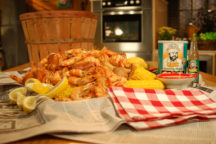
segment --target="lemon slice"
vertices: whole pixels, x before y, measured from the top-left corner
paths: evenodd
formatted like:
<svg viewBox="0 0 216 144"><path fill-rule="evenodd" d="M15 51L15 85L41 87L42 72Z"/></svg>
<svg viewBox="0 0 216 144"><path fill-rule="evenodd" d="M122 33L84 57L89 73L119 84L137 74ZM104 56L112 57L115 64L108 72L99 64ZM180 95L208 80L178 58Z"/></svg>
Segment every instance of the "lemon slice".
<svg viewBox="0 0 216 144"><path fill-rule="evenodd" d="M30 83L41 83L38 79L32 78L30 78L25 81L25 86Z"/></svg>
<svg viewBox="0 0 216 144"><path fill-rule="evenodd" d="M24 98L23 103L23 111L27 113L29 113L33 111L36 107L36 103L38 98L37 96L28 96Z"/></svg>
<svg viewBox="0 0 216 144"><path fill-rule="evenodd" d="M16 104L17 102L17 96L23 94L21 95L26 95L27 91L28 90L24 87L20 87L18 88L17 88L13 90L9 93L9 99L12 104Z"/></svg>
<svg viewBox="0 0 216 144"><path fill-rule="evenodd" d="M50 97L51 98L52 98L57 94L64 91L67 87L68 85L68 81L67 77L64 77L57 85L52 88L54 89L52 89L47 93L43 95Z"/></svg>
<svg viewBox="0 0 216 144"><path fill-rule="evenodd" d="M33 91L39 94L44 94L48 92L52 89L51 85L50 85L43 83L29 83L25 85L27 86L26 87L29 91Z"/></svg>
<svg viewBox="0 0 216 144"><path fill-rule="evenodd" d="M17 95L17 104L20 109L24 108L23 107L23 102L26 96L20 93Z"/></svg>

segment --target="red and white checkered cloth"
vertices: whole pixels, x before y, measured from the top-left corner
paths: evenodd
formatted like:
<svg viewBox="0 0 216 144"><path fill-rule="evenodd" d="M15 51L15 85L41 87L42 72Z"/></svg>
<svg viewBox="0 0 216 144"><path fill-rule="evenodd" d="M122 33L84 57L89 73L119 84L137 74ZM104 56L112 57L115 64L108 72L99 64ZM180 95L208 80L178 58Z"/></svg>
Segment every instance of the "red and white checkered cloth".
<svg viewBox="0 0 216 144"><path fill-rule="evenodd" d="M199 120L199 121L212 119L216 118L216 102L211 99L200 90L163 90L143 89L139 89L116 87L108 88L108 92L120 117L126 120L129 125L138 130L140 130L152 128L156 128L179 124L191 120Z"/></svg>

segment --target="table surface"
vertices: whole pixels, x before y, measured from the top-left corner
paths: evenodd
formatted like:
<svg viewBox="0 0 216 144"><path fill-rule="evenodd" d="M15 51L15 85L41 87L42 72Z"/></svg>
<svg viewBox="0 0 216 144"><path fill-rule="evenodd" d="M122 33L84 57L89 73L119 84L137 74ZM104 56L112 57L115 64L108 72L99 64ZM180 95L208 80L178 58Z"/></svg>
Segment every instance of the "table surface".
<svg viewBox="0 0 216 144"><path fill-rule="evenodd" d="M60 144L58 143L65 144L89 144L85 142L76 141L72 140L68 140L54 137L49 135L44 134L44 135L37 136L27 139L19 141L18 141L12 144L34 144L38 143L43 144L57 144L55 143ZM215 86L216 88L216 76L213 76L213 75L201 72L199 73L201 74L203 79L206 84L207 85L211 86ZM26 64L25 64L12 68L5 70L6 71L13 71L22 70L27 67L31 65L28 63Z"/></svg>

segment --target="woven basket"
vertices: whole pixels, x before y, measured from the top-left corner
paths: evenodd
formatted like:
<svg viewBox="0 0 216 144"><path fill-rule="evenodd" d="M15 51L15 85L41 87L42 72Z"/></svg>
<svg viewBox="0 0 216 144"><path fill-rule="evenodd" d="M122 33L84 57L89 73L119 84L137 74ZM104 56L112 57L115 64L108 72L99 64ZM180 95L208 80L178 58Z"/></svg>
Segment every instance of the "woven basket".
<svg viewBox="0 0 216 144"><path fill-rule="evenodd" d="M199 40L197 41L198 47L198 49L201 50L216 50L216 40Z"/></svg>
<svg viewBox="0 0 216 144"><path fill-rule="evenodd" d="M34 12L21 14L20 17L28 49L29 58L30 62L38 63L42 59L50 53L54 52L58 52L59 50L64 51L68 49L74 48L93 49L94 43L93 45L95 34L97 22L97 14L89 12L83 11L42 11L40 12Z"/></svg>

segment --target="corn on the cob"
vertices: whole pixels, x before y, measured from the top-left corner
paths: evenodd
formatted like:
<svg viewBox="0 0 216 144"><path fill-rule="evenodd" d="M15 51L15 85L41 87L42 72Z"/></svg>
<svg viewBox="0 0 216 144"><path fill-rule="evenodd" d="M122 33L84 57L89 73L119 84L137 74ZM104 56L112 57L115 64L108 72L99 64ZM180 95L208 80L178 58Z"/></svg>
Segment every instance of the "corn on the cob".
<svg viewBox="0 0 216 144"><path fill-rule="evenodd" d="M152 80L156 78L156 75L153 73L147 70L142 67L138 66L140 67L136 67L131 73L129 79L136 80Z"/></svg>
<svg viewBox="0 0 216 144"><path fill-rule="evenodd" d="M56 98L68 98L71 94L74 89L79 88L77 87L72 87L69 85L64 89L66 90L62 91L61 92L56 94L55 97Z"/></svg>
<svg viewBox="0 0 216 144"><path fill-rule="evenodd" d="M126 86L130 88L137 88L152 89L164 89L165 87L163 83L159 80L129 80L126 82Z"/></svg>
<svg viewBox="0 0 216 144"><path fill-rule="evenodd" d="M146 69L148 66L144 59L143 59L139 57L130 57L132 58L128 58L127 61L128 62L133 64L138 67L139 66L140 66Z"/></svg>

